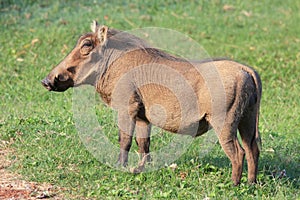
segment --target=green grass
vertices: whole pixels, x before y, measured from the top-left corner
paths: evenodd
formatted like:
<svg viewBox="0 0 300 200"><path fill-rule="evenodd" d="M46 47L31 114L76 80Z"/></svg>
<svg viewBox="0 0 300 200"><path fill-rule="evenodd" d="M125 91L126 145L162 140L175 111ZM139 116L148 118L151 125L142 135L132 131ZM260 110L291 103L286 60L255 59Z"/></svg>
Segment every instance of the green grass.
<svg viewBox="0 0 300 200"><path fill-rule="evenodd" d="M22 1L16 0L1 0L0 5L0 68L0 97L1 101L0 118L0 140L14 141L11 146L16 151L9 157L16 162L11 169L23 175L26 179L39 182L47 182L66 188L65 192L68 197L119 199L153 199L158 198L177 199L203 199L207 197L214 199L299 199L300 173L300 138L299 134L300 108L299 103L300 47L300 2L292 0L281 1L277 0L255 1L224 1L220 0L206 1L146 1L120 2L110 3L102 1L65 1L51 0L38 2L31 0ZM201 138L194 140L187 152L176 161L178 168L174 171L167 167L157 171L135 175L119 171L96 160L86 149L79 138L74 122L72 110L72 90L62 93L50 93L41 87L40 81L72 48L80 34L90 31L89 26L93 19L114 28L125 30L150 26L174 29L188 35L202 45L212 57L228 57L252 66L260 73L263 83L263 96L261 106L260 128L263 144L259 167L258 184L253 186L246 185L246 169L244 172L241 185L233 188L230 178L231 165L218 144L213 149L203 158L199 157L199 144ZM107 131L112 143L117 144L117 132L113 113L99 104L97 114L103 116L99 121ZM173 136L161 136L160 131L153 139L154 147ZM234 9L226 11L222 10L224 5L232 5ZM286 170L286 177L279 178L279 174L282 170Z"/></svg>

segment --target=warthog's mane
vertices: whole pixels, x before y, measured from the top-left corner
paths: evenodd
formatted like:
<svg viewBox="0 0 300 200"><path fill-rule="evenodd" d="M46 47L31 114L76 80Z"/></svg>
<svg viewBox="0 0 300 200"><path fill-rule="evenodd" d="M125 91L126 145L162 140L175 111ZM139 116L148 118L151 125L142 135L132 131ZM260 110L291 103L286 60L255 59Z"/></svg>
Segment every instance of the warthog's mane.
<svg viewBox="0 0 300 200"><path fill-rule="evenodd" d="M200 64L215 61L230 60L232 59L224 58L207 58L199 60L189 60L185 58L179 57L166 52L165 51L154 47L148 44L145 40L127 32L109 28L107 37L109 42L107 47L110 48L116 49L122 52L118 52L122 54L124 54L123 53L136 50L141 50L148 54L159 57L169 60L184 62L188 62L198 64Z"/></svg>
<svg viewBox="0 0 300 200"><path fill-rule="evenodd" d="M187 60L170 54L164 51L154 47L149 44L144 40L143 39L136 36L125 31L120 31L115 29L109 28L108 31L108 36L107 34L108 39L107 48L112 48L116 50L120 51L123 53L136 50L141 50L148 54L155 56L164 58L169 60L180 61L187 61Z"/></svg>

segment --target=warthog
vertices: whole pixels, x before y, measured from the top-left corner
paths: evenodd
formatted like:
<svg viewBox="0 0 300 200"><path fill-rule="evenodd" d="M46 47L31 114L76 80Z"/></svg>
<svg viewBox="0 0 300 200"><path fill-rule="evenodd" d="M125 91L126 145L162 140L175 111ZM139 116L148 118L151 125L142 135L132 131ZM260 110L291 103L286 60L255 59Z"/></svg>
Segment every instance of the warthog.
<svg viewBox="0 0 300 200"><path fill-rule="evenodd" d="M232 178L234 185L239 184L242 174L244 157L246 153L248 168L248 183L255 183L258 167L260 140L258 129L258 120L262 88L260 78L256 71L242 64L227 59L209 60L200 62L190 61L173 56L158 49L150 47L145 41L131 34L112 29L105 26L99 26L95 20L91 27L93 32L82 35L77 42L75 47L49 74L42 82L43 86L50 91L64 91L71 87L87 84L93 85L105 103L115 109L118 114L118 118L120 153L118 161L120 165L126 166L128 159L128 153L131 147L134 130L136 131L135 139L138 146L138 151L143 158L135 172L142 171L146 161L150 160L149 152L151 124L171 132L190 135L194 137L201 135L212 128L218 136L219 142L232 164ZM237 138L238 129L244 146L242 148Z"/></svg>

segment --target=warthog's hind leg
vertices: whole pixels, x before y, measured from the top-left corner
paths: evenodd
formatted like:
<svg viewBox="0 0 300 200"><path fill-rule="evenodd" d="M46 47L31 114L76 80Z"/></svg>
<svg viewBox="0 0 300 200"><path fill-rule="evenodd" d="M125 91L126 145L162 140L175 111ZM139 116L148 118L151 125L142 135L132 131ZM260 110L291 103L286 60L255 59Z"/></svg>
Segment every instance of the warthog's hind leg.
<svg viewBox="0 0 300 200"><path fill-rule="evenodd" d="M223 123L219 121L215 121L213 125L213 127L218 127L220 128L215 128L216 133L217 132L219 139L219 141L224 151L230 160L232 165L232 176L233 184L237 186L240 182L242 175L244 158L245 156L245 152L238 141L237 134L238 125L241 117L240 113L240 101L236 100L227 114L224 122ZM220 124L223 124L223 127L219 127Z"/></svg>
<svg viewBox="0 0 300 200"><path fill-rule="evenodd" d="M247 110L247 111L242 118L238 128L242 139L244 149L245 149L248 168L248 182L251 184L256 182L256 177L258 169L259 149L257 143L255 139L256 129L256 119L257 121L256 114L256 110L255 108L251 110Z"/></svg>
<svg viewBox="0 0 300 200"><path fill-rule="evenodd" d="M233 184L237 186L240 182L242 176L243 166L244 159L245 153L243 149L240 145L236 136L236 130L227 130L225 129L218 138L223 149L230 160L232 165L232 176Z"/></svg>

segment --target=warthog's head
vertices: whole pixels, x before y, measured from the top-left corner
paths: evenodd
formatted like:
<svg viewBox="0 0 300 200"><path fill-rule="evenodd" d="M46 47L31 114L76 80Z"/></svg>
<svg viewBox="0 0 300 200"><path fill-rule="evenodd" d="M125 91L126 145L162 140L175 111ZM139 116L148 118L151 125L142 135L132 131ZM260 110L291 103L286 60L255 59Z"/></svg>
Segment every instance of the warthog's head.
<svg viewBox="0 0 300 200"><path fill-rule="evenodd" d="M78 86L82 84L89 84L94 85L98 74L99 68L96 64L100 61L102 56L101 52L107 41L107 34L108 28L105 26L98 26L98 24L95 20L91 26L93 32L84 35L79 38L77 43L74 49L54 68L52 70L45 79L42 80L42 85L50 91L64 91L71 87Z"/></svg>

